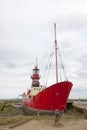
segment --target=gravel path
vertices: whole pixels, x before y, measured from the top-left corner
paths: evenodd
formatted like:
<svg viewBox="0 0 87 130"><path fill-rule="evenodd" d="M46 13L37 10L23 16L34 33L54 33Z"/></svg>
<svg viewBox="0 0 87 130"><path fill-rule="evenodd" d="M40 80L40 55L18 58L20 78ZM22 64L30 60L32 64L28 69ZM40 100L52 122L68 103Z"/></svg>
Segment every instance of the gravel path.
<svg viewBox="0 0 87 130"><path fill-rule="evenodd" d="M33 120L30 121L22 125L18 126L14 128L11 129L14 130L87 130L87 120L82 120L82 119L78 121L70 121L66 124L58 124L56 125L47 123L43 121Z"/></svg>

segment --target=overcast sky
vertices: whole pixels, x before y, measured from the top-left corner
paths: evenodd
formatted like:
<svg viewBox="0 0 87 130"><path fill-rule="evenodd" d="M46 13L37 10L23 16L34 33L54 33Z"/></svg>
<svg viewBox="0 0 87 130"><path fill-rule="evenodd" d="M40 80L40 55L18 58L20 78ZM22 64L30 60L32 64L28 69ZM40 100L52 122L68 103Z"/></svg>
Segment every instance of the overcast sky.
<svg viewBox="0 0 87 130"><path fill-rule="evenodd" d="M87 98L87 0L0 0L0 98L15 98L17 97L31 87L31 82L30 75L32 74L32 70L34 66L36 63L36 57L38 57L38 65L40 69L40 74L43 78L43 72L45 72L46 63L53 46L54 40L54 30L53 26L55 22L57 25L57 39L60 50L62 54L62 59L66 69L67 76L69 81L73 82L73 88L70 94L70 98ZM55 83L55 71L50 73L51 77L49 77L49 84L53 83L53 80ZM55 67L54 66L51 70L55 69ZM41 81L43 80L42 78Z"/></svg>

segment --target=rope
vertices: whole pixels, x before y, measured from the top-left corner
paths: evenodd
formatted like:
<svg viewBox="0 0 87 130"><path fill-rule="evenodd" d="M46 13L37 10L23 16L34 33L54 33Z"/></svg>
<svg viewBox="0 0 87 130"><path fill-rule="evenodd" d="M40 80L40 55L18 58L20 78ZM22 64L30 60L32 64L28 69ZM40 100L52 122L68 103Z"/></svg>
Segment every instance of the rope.
<svg viewBox="0 0 87 130"><path fill-rule="evenodd" d="M45 82L46 82L45 87L47 86L48 83L49 75L50 74L50 70L52 66L52 59L53 59L54 52L53 52L49 55L48 60L44 73L43 73L42 80L44 81L44 77L45 77L45 75L47 75L47 77ZM64 76L64 79L67 81L68 80L68 77L67 78L66 71L65 71L65 68L62 60L62 57L59 48L58 48L58 52L59 52L59 64L60 64L60 67L59 67L60 69L59 69L60 81L62 81L63 79L62 77ZM64 73L62 74L62 72ZM62 75L64 75L62 76ZM52 49L53 50L53 49Z"/></svg>
<svg viewBox="0 0 87 130"><path fill-rule="evenodd" d="M50 62L48 66L48 72L47 77L46 86L47 86L49 75L50 71L52 64L51 66L52 62L53 56L54 53L53 52L50 56Z"/></svg>
<svg viewBox="0 0 87 130"><path fill-rule="evenodd" d="M47 86L48 80L49 75L52 62L52 60L54 53L53 52L49 55L48 60L44 73L42 77L43 80L47 72L47 74L46 85L44 86Z"/></svg>
<svg viewBox="0 0 87 130"><path fill-rule="evenodd" d="M62 80L62 74L61 70L63 70L63 73L65 80L68 80L68 78L66 74L65 68L63 63L61 54L59 49L58 47L60 60L60 65L61 69L60 67L60 72L61 82Z"/></svg>

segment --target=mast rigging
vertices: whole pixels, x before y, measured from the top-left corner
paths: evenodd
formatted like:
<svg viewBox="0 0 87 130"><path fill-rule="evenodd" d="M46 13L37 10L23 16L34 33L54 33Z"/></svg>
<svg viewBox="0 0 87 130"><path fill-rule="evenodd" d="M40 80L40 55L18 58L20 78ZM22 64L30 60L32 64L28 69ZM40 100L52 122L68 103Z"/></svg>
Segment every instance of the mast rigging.
<svg viewBox="0 0 87 130"><path fill-rule="evenodd" d="M58 54L57 50L58 52L57 45L56 32L56 23L54 23L54 30L55 42L54 40L55 44L55 55L56 67L56 83L58 83L58 65L57 52Z"/></svg>

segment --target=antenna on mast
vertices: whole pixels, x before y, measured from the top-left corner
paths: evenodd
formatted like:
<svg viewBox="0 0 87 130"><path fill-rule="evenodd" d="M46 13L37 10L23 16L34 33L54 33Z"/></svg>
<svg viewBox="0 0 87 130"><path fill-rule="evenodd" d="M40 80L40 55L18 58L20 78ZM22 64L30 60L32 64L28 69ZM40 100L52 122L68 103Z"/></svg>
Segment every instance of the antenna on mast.
<svg viewBox="0 0 87 130"><path fill-rule="evenodd" d="M36 66L38 66L38 64L37 64L38 62L38 58L36 56Z"/></svg>
<svg viewBox="0 0 87 130"><path fill-rule="evenodd" d="M58 62L57 55L58 51L57 53L58 48L57 50L57 45L56 32L56 23L54 23L54 30L55 42L54 40L55 44L55 55L56 67L56 83L58 83Z"/></svg>

